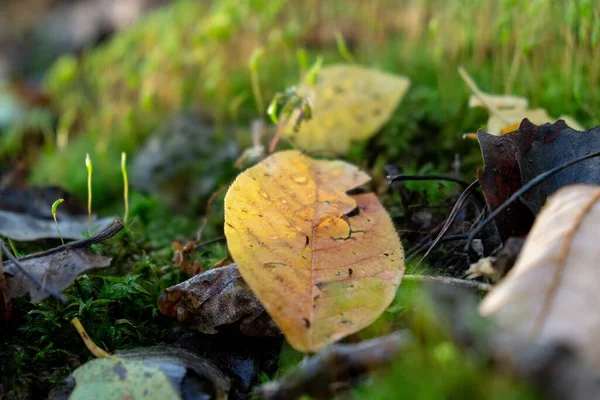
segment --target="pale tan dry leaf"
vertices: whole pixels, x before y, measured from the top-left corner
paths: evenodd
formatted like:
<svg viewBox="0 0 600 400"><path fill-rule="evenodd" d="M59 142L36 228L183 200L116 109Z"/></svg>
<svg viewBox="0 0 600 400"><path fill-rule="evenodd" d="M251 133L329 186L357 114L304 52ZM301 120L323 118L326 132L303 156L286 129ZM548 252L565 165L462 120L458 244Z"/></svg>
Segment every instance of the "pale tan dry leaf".
<svg viewBox="0 0 600 400"><path fill-rule="evenodd" d="M541 125L545 123L553 123L559 120L564 120L568 126L576 130L581 131L585 130L575 119L567 115L562 115L556 119L550 116L546 110L542 108L528 109L528 101L526 98L512 95L498 95L485 93L481 93L472 95L469 100L469 107L475 107L490 108L490 115L487 124L487 132L494 135L501 135L516 130L521 121L526 118L537 125Z"/></svg>
<svg viewBox="0 0 600 400"><path fill-rule="evenodd" d="M600 259L599 233L598 228L600 221L600 185L573 185L562 189L552 196L539 214L516 264L506 277L482 302L479 312L485 316L491 316L503 330L500 334L503 343L513 347L532 341L541 345L562 342L570 343L588 364L600 369L600 346L598 342L600 331L600 316L598 288L600 281L600 269L597 264Z"/></svg>
<svg viewBox="0 0 600 400"><path fill-rule="evenodd" d="M528 99L519 96L507 95L498 95L483 93L479 95L472 95L469 100L469 107L478 107L487 108L486 104L490 104L494 106L499 109L526 109L528 106ZM481 97L483 97L483 102Z"/></svg>
<svg viewBox="0 0 600 400"><path fill-rule="evenodd" d="M562 115L556 120L564 120L567 125L571 128L578 131L585 131L586 129L581 125L573 118L567 115Z"/></svg>
<svg viewBox="0 0 600 400"><path fill-rule="evenodd" d="M501 112L502 118L494 114L490 114L487 124L486 132L495 135L500 135L506 127L516 125L515 129L518 128L518 124L525 118L529 119L533 124L540 125L547 123L554 122L554 119L549 115L545 109L539 108L534 109L520 109L502 110Z"/></svg>

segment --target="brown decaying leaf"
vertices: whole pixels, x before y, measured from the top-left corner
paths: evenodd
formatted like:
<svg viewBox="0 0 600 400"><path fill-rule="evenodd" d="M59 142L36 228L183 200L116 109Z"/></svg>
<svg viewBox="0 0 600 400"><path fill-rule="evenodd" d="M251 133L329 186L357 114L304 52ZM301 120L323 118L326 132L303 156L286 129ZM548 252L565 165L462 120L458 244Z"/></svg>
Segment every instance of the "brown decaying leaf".
<svg viewBox="0 0 600 400"><path fill-rule="evenodd" d="M523 185L541 173L593 151L600 150L599 138L600 128L581 132L571 129L562 121L538 126L525 119L521 123L517 131L501 136L494 136L480 130L478 136L484 161L484 168L478 175L488 206L493 211ZM513 236L524 236L530 228L533 218L549 196L564 186L579 183L587 183L596 184L600 183L600 159L594 158L560 172L523 195L520 199L496 218L496 224L503 239Z"/></svg>
<svg viewBox="0 0 600 400"><path fill-rule="evenodd" d="M70 286L78 275L90 269L104 267L110 265L111 258L92 254L86 249L72 249L64 252L55 253L39 258L34 258L22 261L21 263L28 272L39 279L44 287L52 289L58 293ZM39 288L20 272L12 262L5 262L4 267L4 272L10 275L7 279L11 295L14 298L23 296L29 294L32 302L36 303L44 299L48 296L47 292Z"/></svg>
<svg viewBox="0 0 600 400"><path fill-rule="evenodd" d="M212 334L217 333L215 328L221 326L239 322L241 331L249 336L273 336L281 333L267 313L255 294L250 290L242 278L235 263L226 266L209 270L177 285L168 288L159 300L159 308L162 313L169 316L176 316L181 323L188 324L200 332Z"/></svg>
<svg viewBox="0 0 600 400"><path fill-rule="evenodd" d="M111 258L92 254L89 250L90 245L101 242L113 236L122 230L124 226L121 221L115 220L111 226L91 237L67 244L38 253L28 255L18 259L20 266L41 283L42 287L32 281L11 261L4 262L4 271L10 294L12 298L19 297L29 294L32 302L38 302L46 298L50 291L58 293L70 286L79 274L93 268L104 267L110 265Z"/></svg>
<svg viewBox="0 0 600 400"><path fill-rule="evenodd" d="M531 341L541 344L553 344L557 342L565 342L574 346L585 361L593 367L600 368L600 348L598 341L600 330L600 314L597 303L600 274L598 263L600 252L598 229L600 222L600 185L574 185L562 189L551 198L538 216L515 266L506 277L482 302L480 310L482 315L492 317L504 331L503 336L510 347Z"/></svg>
<svg viewBox="0 0 600 400"><path fill-rule="evenodd" d="M245 280L261 301L293 347L301 351L317 351L323 347L359 330L374 321L392 301L404 271L404 253L391 219L373 193L348 196L347 191L367 182L371 178L346 162L314 160L297 151L287 151L275 154L241 174L231 186L225 198L225 231L230 252Z"/></svg>

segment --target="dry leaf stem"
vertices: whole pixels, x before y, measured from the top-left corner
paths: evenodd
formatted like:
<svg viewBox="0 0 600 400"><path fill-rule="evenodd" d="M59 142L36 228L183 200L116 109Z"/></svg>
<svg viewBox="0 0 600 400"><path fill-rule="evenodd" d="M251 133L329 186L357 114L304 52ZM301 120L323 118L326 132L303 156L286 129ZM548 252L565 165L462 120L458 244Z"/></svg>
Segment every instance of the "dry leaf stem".
<svg viewBox="0 0 600 400"><path fill-rule="evenodd" d="M469 197L480 185L478 180L475 180L461 193L449 215L444 226L441 230L417 265L420 265L422 262L431 252L440 241L446 233L456 218Z"/></svg>
<svg viewBox="0 0 600 400"><path fill-rule="evenodd" d="M403 279L407 280L423 282L435 282L454 285L468 288L475 289L482 291L489 291L492 289L492 285L485 283L469 280L465 280L457 278L442 276L419 275L417 274L407 274L409 275L404 275Z"/></svg>
<svg viewBox="0 0 600 400"><path fill-rule="evenodd" d="M113 358L115 357L101 348L94 343L87 333L85 329L77 317L76 317L71 320L72 324L75 328L84 342L86 346L90 351L96 358Z"/></svg>
<svg viewBox="0 0 600 400"><path fill-rule="evenodd" d="M114 236L124 228L123 222L119 220L115 220L112 225L102 231L91 237L76 241L37 253L27 255L18 259L18 261L23 261L46 256L57 253L80 248L86 248L93 244L102 242L103 241Z"/></svg>

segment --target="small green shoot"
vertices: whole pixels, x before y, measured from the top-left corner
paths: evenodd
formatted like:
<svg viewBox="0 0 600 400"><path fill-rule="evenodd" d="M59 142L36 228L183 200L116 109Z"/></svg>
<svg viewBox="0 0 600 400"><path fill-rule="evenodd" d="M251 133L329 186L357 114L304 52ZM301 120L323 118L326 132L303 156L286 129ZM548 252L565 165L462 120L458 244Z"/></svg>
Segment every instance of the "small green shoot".
<svg viewBox="0 0 600 400"><path fill-rule="evenodd" d="M60 231L58 223L56 213L57 215L57 209L60 204L64 202L64 198L60 198L53 203L51 209L52 214L56 227L58 234L63 245L64 245L64 240Z"/></svg>
<svg viewBox="0 0 600 400"><path fill-rule="evenodd" d="M87 154L86 152L85 166L86 164L88 179L87 178L88 199L88 230L91 234L92 212L92 162L88 152Z"/></svg>
<svg viewBox="0 0 600 400"><path fill-rule="evenodd" d="M267 114L272 122L277 125L279 121L279 115L284 98L284 95L281 93L277 93L269 105L267 109Z"/></svg>
<svg viewBox="0 0 600 400"><path fill-rule="evenodd" d="M121 168L123 177L124 187L124 202L125 206L124 219L124 223L126 224L128 219L129 209L129 192L128 179L126 165L126 153L122 151L121 158Z"/></svg>
<svg viewBox="0 0 600 400"><path fill-rule="evenodd" d="M14 254L18 257L22 256L21 255L21 254L16 248L14 242L10 239L8 239L8 242L11 249L13 253Z"/></svg>
<svg viewBox="0 0 600 400"><path fill-rule="evenodd" d="M310 68L306 74L305 79L308 84L308 85L313 86L316 84L316 80L320 71L322 66L323 58L319 56L316 61Z"/></svg>
<svg viewBox="0 0 600 400"><path fill-rule="evenodd" d="M69 136L69 132L75 121L76 117L75 108L69 108L62 116L59 121L57 130L56 139L57 148L60 150L66 149L68 142Z"/></svg>
<svg viewBox="0 0 600 400"><path fill-rule="evenodd" d="M264 52L263 48L258 48L253 51L250 57L249 63L251 78L252 91L254 96L258 111L260 115L264 116L265 112L264 107L264 103L261 92L260 87L260 80L258 74L258 67L259 61L262 56Z"/></svg>
<svg viewBox="0 0 600 400"><path fill-rule="evenodd" d="M296 55L298 64L299 64L301 75L302 77L306 73L309 64L307 51L303 48L297 50Z"/></svg>
<svg viewBox="0 0 600 400"><path fill-rule="evenodd" d="M339 31L334 34L338 51L340 54L347 62L352 63L355 61L353 56L349 50L346 43L343 35L342 35Z"/></svg>

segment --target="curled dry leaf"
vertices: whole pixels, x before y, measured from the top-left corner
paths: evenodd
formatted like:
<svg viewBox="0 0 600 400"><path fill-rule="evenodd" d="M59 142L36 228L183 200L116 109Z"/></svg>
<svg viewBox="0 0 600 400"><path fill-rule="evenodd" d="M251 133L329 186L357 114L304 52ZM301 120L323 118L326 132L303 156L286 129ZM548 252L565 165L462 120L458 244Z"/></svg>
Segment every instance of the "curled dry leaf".
<svg viewBox="0 0 600 400"><path fill-rule="evenodd" d="M225 232L230 252L245 280L283 332L290 344L299 351L317 351L323 347L361 329L375 320L392 301L404 270L404 253L391 219L375 195L371 193L349 196L345 192L369 181L370 177L346 162L314 160L297 151L287 151L275 154L241 174L231 186L225 198Z"/></svg>
<svg viewBox="0 0 600 400"><path fill-rule="evenodd" d="M92 254L88 249L76 249L63 252L59 252L38 258L33 258L20 262L26 270L41 281L43 286L59 293L71 285L78 275L90 269L104 267L110 265L111 258ZM32 302L36 303L46 298L48 294L43 288L39 288L20 272L12 262L5 262L4 268L4 272L11 275L7 280L9 285L11 297L15 298L29 294Z"/></svg>
<svg viewBox="0 0 600 400"><path fill-rule="evenodd" d="M580 356L596 369L600 367L600 347L597 342L600 329L600 315L597 302L598 283L600 279L598 264L600 257L598 226L600 222L600 186L590 185L574 185L561 190L552 197L538 216L516 264L503 281L484 299L480 309L481 314L492 317L504 331L500 333L510 347L533 341L537 344L554 344L558 342L568 343L577 349Z"/></svg>
<svg viewBox="0 0 600 400"><path fill-rule="evenodd" d="M310 99L312 118L301 123L298 131L290 127L284 134L299 147L310 152L324 151L329 153L342 154L347 152L352 142L367 140L377 132L390 117L409 88L410 82L406 77L398 76L376 70L353 65L330 65L322 68L314 85L303 83L298 88L298 95ZM296 118L292 117L290 122L294 125Z"/></svg>
<svg viewBox="0 0 600 400"><path fill-rule="evenodd" d="M527 119L533 123L539 125L547 123L553 123L559 120L563 120L570 127L581 132L585 129L578 122L571 117L566 115L561 115L558 119L552 118L544 108L528 109L528 100L522 97L507 95L497 95L482 93L478 95L472 95L469 101L469 107L481 107L486 108L490 106L490 115L487 124L487 132L493 135L502 135L517 129L522 120Z"/></svg>
<svg viewBox="0 0 600 400"><path fill-rule="evenodd" d="M235 263L227 266L212 269L191 278L166 290L159 300L159 308L162 313L169 316L176 316L181 323L190 325L195 329L201 332L211 334L217 333L216 327L240 322L240 330L249 336L273 336L281 333L267 313L255 294L250 290L242 278Z"/></svg>
<svg viewBox="0 0 600 400"><path fill-rule="evenodd" d="M580 132L570 128L562 121L537 126L525 118L516 131L502 136L495 136L479 130L478 137L484 161L484 169L477 174L485 196L486 202L491 210L495 209L525 184L544 172L590 152L600 150L599 140L600 128ZM553 177L541 183L526 193L508 209L499 214L496 224L503 239L513 236L525 236L533 221L533 217L540 209L548 197L562 187L578 183L600 184L600 159L593 158L559 172Z"/></svg>
<svg viewBox="0 0 600 400"><path fill-rule="evenodd" d="M112 225L92 237L64 245L38 253L28 255L18 259L22 267L41 282L41 287L24 275L12 261L5 261L3 267L11 298L21 297L29 294L32 302L39 302L46 298L49 294L47 289L59 293L71 285L78 275L90 269L110 266L111 258L92 254L88 249L91 244L98 243L111 237L124 228L121 221L113 221Z"/></svg>

